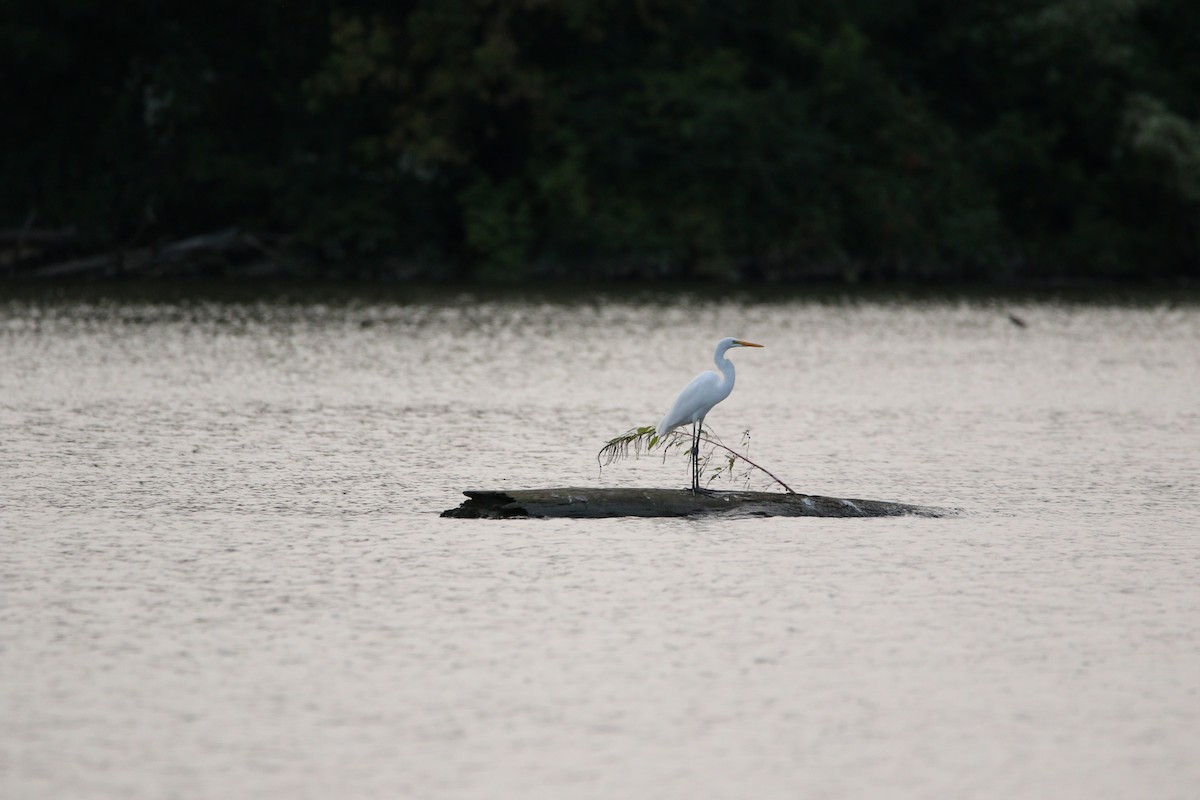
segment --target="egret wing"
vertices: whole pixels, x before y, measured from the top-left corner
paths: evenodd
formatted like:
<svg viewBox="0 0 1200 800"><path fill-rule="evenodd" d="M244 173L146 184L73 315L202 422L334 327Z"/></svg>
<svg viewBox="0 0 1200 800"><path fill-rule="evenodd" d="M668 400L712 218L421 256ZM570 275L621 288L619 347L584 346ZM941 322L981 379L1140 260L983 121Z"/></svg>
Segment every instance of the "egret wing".
<svg viewBox="0 0 1200 800"><path fill-rule="evenodd" d="M705 416L710 409L728 394L722 394L721 388L723 383L721 377L711 370L699 374L681 391L671 408L657 426L657 434L660 438L667 432L681 425L696 421Z"/></svg>

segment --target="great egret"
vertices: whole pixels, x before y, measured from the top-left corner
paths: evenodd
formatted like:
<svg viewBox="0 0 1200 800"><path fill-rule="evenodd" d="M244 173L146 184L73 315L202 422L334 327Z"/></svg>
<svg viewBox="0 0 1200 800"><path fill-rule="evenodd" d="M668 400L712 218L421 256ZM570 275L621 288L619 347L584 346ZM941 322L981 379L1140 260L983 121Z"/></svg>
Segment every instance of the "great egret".
<svg viewBox="0 0 1200 800"><path fill-rule="evenodd" d="M713 360L721 374L713 371L705 371L696 376L680 393L671 408L658 424L656 432L660 440L668 432L687 423L692 423L692 491L700 494L698 457L699 449L699 437L705 416L718 403L728 397L734 387L735 377L734 365L724 355L732 347L764 347L762 345L728 337L717 342Z"/></svg>

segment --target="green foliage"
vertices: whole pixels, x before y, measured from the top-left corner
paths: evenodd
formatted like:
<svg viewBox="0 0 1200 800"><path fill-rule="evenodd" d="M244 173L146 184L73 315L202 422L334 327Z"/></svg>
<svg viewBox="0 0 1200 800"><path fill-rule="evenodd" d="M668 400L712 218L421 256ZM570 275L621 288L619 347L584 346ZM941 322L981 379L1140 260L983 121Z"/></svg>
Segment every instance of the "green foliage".
<svg viewBox="0 0 1200 800"><path fill-rule="evenodd" d="M1130 98L1125 110L1125 137L1130 157L1137 161L1139 167L1145 170L1148 182L1177 197L1180 201L1191 204L1200 204L1200 121L1192 122L1171 111L1159 100L1143 95L1135 95Z"/></svg>
<svg viewBox="0 0 1200 800"><path fill-rule="evenodd" d="M0 22L0 78L8 123L0 128L0 227L75 225L97 246L125 246L235 225L291 235L329 255L414 258L442 264L442 274L506 282L543 277L702 277L722 280L1043 278L1050 276L1149 277L1200 276L1200 60L1195 57L1200 5L1180 0L1006 0L978 5L916 0L896 3L767 0L745 8L713 0L412 0L397 4L341 0L183 6L136 2L114 9L70 0L13 0Z"/></svg>
<svg viewBox="0 0 1200 800"><path fill-rule="evenodd" d="M648 452L659 443L655 426L640 426L632 429L608 441L597 454L597 460L601 467L607 466L631 456L636 458L644 452ZM677 447L680 442L680 437L673 437L669 443L670 447ZM664 451L668 445L664 445Z"/></svg>
<svg viewBox="0 0 1200 800"><path fill-rule="evenodd" d="M462 211L466 243L480 260L479 276L492 281L517 280L526 277L532 235L530 202L520 183L514 179L498 185L481 176L462 192L459 198Z"/></svg>

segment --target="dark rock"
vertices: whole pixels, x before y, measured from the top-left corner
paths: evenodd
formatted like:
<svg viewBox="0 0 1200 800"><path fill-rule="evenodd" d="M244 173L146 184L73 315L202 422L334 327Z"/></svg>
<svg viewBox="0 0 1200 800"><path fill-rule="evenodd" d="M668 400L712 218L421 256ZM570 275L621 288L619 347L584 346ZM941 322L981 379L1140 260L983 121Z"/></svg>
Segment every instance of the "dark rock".
<svg viewBox="0 0 1200 800"><path fill-rule="evenodd" d="M569 487L499 491L475 490L463 492L469 498L458 507L442 512L442 517L488 519L525 518L687 517L719 514L737 516L883 517L907 515L929 517L954 516L953 510L876 500L846 499L799 494L740 491L723 491L697 495L686 489L622 488L588 488Z"/></svg>

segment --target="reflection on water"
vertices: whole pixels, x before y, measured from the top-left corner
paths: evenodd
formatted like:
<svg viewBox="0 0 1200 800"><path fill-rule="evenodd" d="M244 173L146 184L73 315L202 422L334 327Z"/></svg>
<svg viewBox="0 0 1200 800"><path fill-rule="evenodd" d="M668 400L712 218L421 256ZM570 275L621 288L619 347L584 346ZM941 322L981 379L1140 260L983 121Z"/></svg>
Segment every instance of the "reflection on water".
<svg viewBox="0 0 1200 800"><path fill-rule="evenodd" d="M549 293L401 289L202 293L187 285L94 296L95 288L12 290L0 305L0 709L0 795L15 797L613 797L973 796L1189 797L1199 783L1200 547L1194 534L1200 469L1200 308L1194 298L879 297ZM801 491L964 507L959 519L483 521L439 520L464 488L554 485L684 485L686 465L650 458L597 471L595 450L614 433L656 420L725 334L765 343L765 350L733 353L739 384L708 420L729 439L750 428L751 452Z"/></svg>

